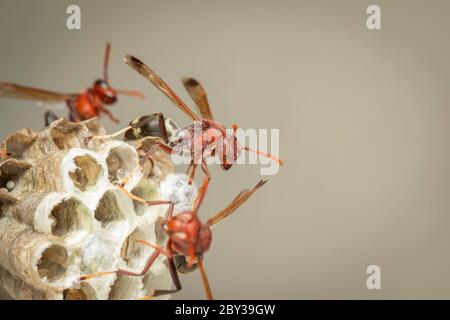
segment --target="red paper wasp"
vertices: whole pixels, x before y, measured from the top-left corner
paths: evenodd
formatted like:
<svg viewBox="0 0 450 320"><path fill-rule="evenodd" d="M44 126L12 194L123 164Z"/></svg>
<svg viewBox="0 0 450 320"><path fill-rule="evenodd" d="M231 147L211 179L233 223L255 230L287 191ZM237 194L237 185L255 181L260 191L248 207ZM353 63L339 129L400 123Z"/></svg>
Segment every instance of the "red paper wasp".
<svg viewBox="0 0 450 320"><path fill-rule="evenodd" d="M255 192L267 182L267 180L261 180L254 188L241 191L227 207L208 219L206 223L201 222L198 216L198 212L204 198L208 185L209 181L206 177L202 186L194 202L192 211L188 211L173 215L174 203L169 201L147 201L130 193L123 187L123 183L118 185L128 196L149 206L165 204L170 204L162 225L163 230L169 238L165 247L158 246L141 239L134 239L135 242L154 248L153 254L148 258L142 271L136 272L120 269L115 271L94 273L89 275L82 276L80 280L86 280L100 276L114 274L129 276L143 276L146 274L160 254L166 255L170 272L175 286L175 290L155 290L152 296L147 298L155 297L161 295L179 292L182 288L177 272L186 273L190 273L198 268L200 272L207 298L212 299L213 297L207 276L203 264L203 257L205 252L210 248L212 237L211 227L232 213L247 200Z"/></svg>
<svg viewBox="0 0 450 320"><path fill-rule="evenodd" d="M117 94L123 94L143 98L143 94L135 91L121 90L113 88L109 85L108 78L108 68L111 43L107 43L105 53L103 71L103 79L96 80L93 85L80 93L76 94L66 94L28 87L10 83L0 83L0 97L7 97L19 99L25 99L52 103L61 102L65 102L69 109L69 120L74 121L79 121L89 119L98 116L103 113L107 115L115 123L119 122L105 106L114 104L117 100ZM47 111L45 115L46 125L58 118L52 111Z"/></svg>
<svg viewBox="0 0 450 320"><path fill-rule="evenodd" d="M160 136L166 139L166 144L158 143L159 147L167 153L175 152L183 156L186 151L190 153L191 165L190 184L194 177L196 168L199 164L206 175L210 180L210 174L205 159L217 153L221 162L221 167L225 170L229 170L243 150L256 153L272 159L283 166L283 161L274 156L257 150L253 150L247 147L242 147L236 137L237 126L233 124L233 135L228 135L225 126L214 119L210 108L205 90L199 82L191 78L184 78L183 83L188 92L200 111L201 116L199 116L190 109L179 97L156 73L140 60L132 56L127 55L124 61L135 70L147 79L164 94L181 110L191 119L194 123L181 130L170 139L167 139L168 135L165 131L164 125L165 121L162 114L156 114L138 118L127 127L113 134L106 136L98 136L94 138L114 137L120 134L141 128L148 125L149 122L144 118L152 119L155 124L153 131L157 129L156 122L159 126ZM158 122L154 121L156 116L160 119ZM150 151L145 157L151 157Z"/></svg>

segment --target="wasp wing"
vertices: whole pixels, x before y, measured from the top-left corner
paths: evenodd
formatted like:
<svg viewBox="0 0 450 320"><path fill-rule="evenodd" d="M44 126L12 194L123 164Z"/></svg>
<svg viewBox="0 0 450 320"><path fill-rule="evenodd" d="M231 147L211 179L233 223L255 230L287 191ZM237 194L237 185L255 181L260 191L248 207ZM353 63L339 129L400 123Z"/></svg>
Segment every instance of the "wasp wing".
<svg viewBox="0 0 450 320"><path fill-rule="evenodd" d="M5 97L18 99L39 100L37 101L54 102L65 101L72 98L77 94L63 94L55 92L39 89L23 86L11 83L6 83L0 82L0 97Z"/></svg>
<svg viewBox="0 0 450 320"><path fill-rule="evenodd" d="M186 77L182 79L183 84L186 89L194 102L197 106L201 114L204 119L214 120L213 114L212 114L208 100L206 92L202 85L195 79Z"/></svg>
<svg viewBox="0 0 450 320"><path fill-rule="evenodd" d="M128 65L147 79L165 95L181 110L191 119L197 121L201 120L178 96L153 70L141 61L135 57L130 55L127 55L124 60Z"/></svg>
<svg viewBox="0 0 450 320"><path fill-rule="evenodd" d="M208 219L207 223L210 227L211 226L215 224L231 214L245 202L249 199L251 195L255 192L267 182L267 180L262 180L258 182L258 183L254 188L250 190L248 189L241 191L227 207L209 219Z"/></svg>

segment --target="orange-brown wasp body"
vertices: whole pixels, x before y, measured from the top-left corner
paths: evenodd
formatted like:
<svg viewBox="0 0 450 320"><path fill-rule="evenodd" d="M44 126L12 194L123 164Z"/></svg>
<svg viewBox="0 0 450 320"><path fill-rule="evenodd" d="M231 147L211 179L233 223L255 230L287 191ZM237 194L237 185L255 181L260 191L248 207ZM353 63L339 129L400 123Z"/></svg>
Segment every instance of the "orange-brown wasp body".
<svg viewBox="0 0 450 320"><path fill-rule="evenodd" d="M51 103L60 102L65 102L69 110L69 120L74 121L86 120L100 115L105 113L113 122L119 122L105 106L114 104L117 100L117 95L122 94L140 97L144 97L141 93L134 91L121 90L115 89L109 85L108 78L108 69L110 49L110 44L107 43L105 52L103 78L95 81L92 86L79 93L70 94L66 94L28 87L11 83L0 83L0 97L7 97L19 99L25 99ZM45 116L46 124L47 125L58 117L51 111L47 111Z"/></svg>

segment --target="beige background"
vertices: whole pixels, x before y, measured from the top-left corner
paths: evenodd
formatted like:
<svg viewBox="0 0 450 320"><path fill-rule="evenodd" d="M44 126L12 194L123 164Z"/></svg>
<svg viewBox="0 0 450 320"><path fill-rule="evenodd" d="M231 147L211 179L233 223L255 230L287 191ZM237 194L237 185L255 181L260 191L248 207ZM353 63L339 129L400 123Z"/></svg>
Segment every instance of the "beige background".
<svg viewBox="0 0 450 320"><path fill-rule="evenodd" d="M215 296L219 298L287 298L450 298L450 141L450 98L448 80L450 74L449 1L333 1L50 1L0 0L0 80L69 92L81 90L101 74L104 43L112 41L111 81L114 86L143 90L148 98L145 103L125 96L112 109L124 124L139 115L161 111L185 125L189 122L171 103L120 60L126 53L135 54L157 70L174 89L190 102L180 83L182 77L188 75L198 78L206 86L215 116L227 125L236 123L245 128L281 128L281 154L287 165L233 217L214 229L214 242L205 262ZM212 168L214 179L201 214L205 218L226 205L242 188L251 186L260 179L258 165L237 166L227 172ZM42 115L46 106L0 99L0 137L25 126L40 129L43 125ZM204 298L199 275L195 273L181 278L184 288L175 298ZM82 31L70 31L65 28L66 5L80 3L82 11ZM367 6L373 3L381 5L383 30L368 31L365 24ZM366 287L366 266L377 263L382 269L382 290L369 291ZM120 129L104 119L109 130ZM55 109L63 116L65 109Z"/></svg>

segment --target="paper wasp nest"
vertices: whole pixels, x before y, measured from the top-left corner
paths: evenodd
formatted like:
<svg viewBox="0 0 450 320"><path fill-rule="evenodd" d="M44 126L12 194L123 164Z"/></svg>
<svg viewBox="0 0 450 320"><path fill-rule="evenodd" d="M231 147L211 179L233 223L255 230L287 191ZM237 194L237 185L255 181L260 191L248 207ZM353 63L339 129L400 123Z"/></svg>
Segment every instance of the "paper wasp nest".
<svg viewBox="0 0 450 320"><path fill-rule="evenodd" d="M117 140L89 140L91 136L105 133L97 118L80 123L74 123L64 120L57 120L48 128L38 133L25 129L9 135L0 147L5 147L12 157L0 163L0 284L14 299L135 299L152 294L152 289L171 289L172 281L163 256L158 261L144 277L119 276L111 275L98 277L80 283L78 276L103 271L112 271L121 268L140 272L153 249L134 242L133 239L144 239L152 243L162 244L164 240L158 228L167 206L155 206L149 207L132 200L114 185L137 166L139 158L152 144L154 137L136 141L133 145ZM127 190L148 200L162 199L160 185L167 175L172 175L174 169L169 157L161 153L157 153L153 163L149 162L143 170L136 173L126 186Z"/></svg>

